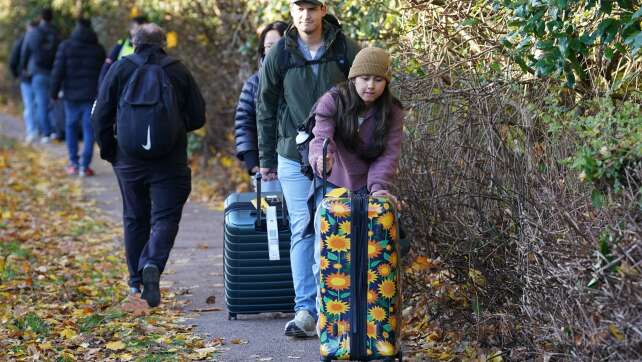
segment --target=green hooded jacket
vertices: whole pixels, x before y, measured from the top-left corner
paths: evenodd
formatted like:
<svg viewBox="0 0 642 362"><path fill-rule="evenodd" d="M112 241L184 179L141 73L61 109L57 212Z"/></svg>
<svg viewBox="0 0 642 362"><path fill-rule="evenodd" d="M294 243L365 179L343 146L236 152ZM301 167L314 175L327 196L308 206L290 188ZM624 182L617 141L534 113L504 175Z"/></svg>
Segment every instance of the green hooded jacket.
<svg viewBox="0 0 642 362"><path fill-rule="evenodd" d="M297 39L298 35L297 30L293 25L286 32L285 37L270 50L265 59L260 72L260 89L257 101L257 126L259 146L260 165L264 168L277 168L277 153L283 157L296 161L300 160L295 141L297 129L307 118L312 106L323 94L337 84L347 79L336 61L322 62L319 66L318 76L313 71L312 66L299 67L289 69L284 75L279 64L279 55L283 50L279 48L283 46L288 47L292 57L306 59L298 47ZM324 20L323 25L323 34L326 51L322 57L333 57L338 51L344 51L335 42L338 33L342 30L338 27ZM360 48L357 43L346 37L347 59L350 66Z"/></svg>

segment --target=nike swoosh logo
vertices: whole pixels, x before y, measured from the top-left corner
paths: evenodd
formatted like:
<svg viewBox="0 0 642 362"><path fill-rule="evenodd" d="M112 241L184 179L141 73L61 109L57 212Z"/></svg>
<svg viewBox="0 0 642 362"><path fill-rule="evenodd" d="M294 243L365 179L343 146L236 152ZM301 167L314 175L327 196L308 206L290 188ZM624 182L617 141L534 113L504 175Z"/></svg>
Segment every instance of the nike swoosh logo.
<svg viewBox="0 0 642 362"><path fill-rule="evenodd" d="M148 126L147 135L147 143L144 145L142 145L143 148L148 151L151 150L151 145L150 128L152 126Z"/></svg>

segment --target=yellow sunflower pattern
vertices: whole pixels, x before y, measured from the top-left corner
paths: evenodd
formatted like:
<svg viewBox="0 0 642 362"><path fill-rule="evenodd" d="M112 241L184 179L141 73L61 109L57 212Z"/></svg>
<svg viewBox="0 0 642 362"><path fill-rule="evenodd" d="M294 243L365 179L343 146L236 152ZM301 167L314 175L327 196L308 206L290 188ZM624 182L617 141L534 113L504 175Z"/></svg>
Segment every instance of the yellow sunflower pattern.
<svg viewBox="0 0 642 362"><path fill-rule="evenodd" d="M400 280L400 269L398 265L398 227L394 207L386 198L370 198L368 208L368 267L367 282L368 288L366 296L367 329L364 333L369 358L379 358L395 356L398 352L400 347L398 343L401 317ZM321 356L338 360L350 359L350 336L351 304L350 287L352 282L350 278L351 266L350 250L351 228L351 204L349 198L326 198L321 205L321 224L322 228L321 255L321 307L320 328Z"/></svg>

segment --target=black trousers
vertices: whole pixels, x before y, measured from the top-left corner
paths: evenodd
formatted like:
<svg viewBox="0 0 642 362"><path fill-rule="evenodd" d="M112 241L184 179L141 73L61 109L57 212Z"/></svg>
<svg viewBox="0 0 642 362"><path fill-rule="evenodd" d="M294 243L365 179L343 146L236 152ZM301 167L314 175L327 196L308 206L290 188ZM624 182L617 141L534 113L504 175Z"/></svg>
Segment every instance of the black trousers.
<svg viewBox="0 0 642 362"><path fill-rule="evenodd" d="M113 166L117 177L123 201L124 236L127 262L129 273L129 285L133 287L139 287L142 282L141 273L143 268L148 264L156 265L162 273L168 259L178 231L184 205L191 191L191 169L185 165L146 165L138 162L132 163L117 161Z"/></svg>

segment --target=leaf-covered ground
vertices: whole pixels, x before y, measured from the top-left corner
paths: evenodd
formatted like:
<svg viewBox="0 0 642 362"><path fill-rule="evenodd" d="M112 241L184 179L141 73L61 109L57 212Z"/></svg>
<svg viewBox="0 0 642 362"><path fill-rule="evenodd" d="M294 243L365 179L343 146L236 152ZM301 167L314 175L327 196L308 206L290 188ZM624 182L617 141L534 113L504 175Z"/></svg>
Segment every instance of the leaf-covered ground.
<svg viewBox="0 0 642 362"><path fill-rule="evenodd" d="M24 147L4 139L0 139L0 273L0 360L140 360L144 361L205 359L213 357L220 341L205 341L193 335L188 327L181 323L180 307L173 294L165 290L161 307L151 310L138 298L127 297L126 268L120 238L120 227L107 221L92 203L84 198L79 181L68 178L63 173L64 162L54 160L31 148Z"/></svg>
<svg viewBox="0 0 642 362"><path fill-rule="evenodd" d="M196 360L213 358L222 342L219 338L207 342L194 335L184 321L174 294L164 290L162 307L151 310L138 298L127 297L126 270L120 236L120 225L108 221L89 199L84 198L80 182L63 174L64 161L57 161L33 149L0 138L0 176L3 180L0 191L0 360L135 360L145 361L168 360ZM475 330L474 315L480 309L474 305L475 286L454 283L439 261L417 256L405 271L404 340L406 354L411 361L442 360L473 360L498 362L502 360L501 350L480 347L480 333L492 338L496 332ZM478 272L471 270L471 280L483 287L485 280Z"/></svg>
<svg viewBox="0 0 642 362"><path fill-rule="evenodd" d="M405 270L404 279L404 306L403 317L404 343L406 347L406 353L412 361L477 361L500 362L504 360L504 354L501 350L487 346L497 344L493 339L501 337L500 326L479 330L475 321L484 313L476 302L476 287L483 287L487 281L479 271L473 269L469 270L470 283L455 282L447 268L439 261L418 255Z"/></svg>

